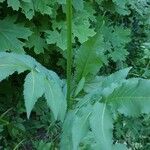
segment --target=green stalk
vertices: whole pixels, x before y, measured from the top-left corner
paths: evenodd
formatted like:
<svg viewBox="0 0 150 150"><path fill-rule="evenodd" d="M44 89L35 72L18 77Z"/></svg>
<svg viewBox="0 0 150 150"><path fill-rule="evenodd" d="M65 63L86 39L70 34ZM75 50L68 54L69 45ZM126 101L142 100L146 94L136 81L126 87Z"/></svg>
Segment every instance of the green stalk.
<svg viewBox="0 0 150 150"><path fill-rule="evenodd" d="M72 70L71 72L72 68L72 0L66 0L67 8L67 98L68 108L71 108L72 106L71 92L71 88Z"/></svg>

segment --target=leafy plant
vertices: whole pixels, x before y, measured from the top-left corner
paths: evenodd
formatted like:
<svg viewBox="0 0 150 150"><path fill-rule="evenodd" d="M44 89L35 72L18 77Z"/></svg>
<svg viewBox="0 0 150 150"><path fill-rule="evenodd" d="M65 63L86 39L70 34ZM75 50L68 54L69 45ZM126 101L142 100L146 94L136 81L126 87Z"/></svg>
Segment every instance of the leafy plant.
<svg viewBox="0 0 150 150"><path fill-rule="evenodd" d="M1 0L0 12L2 13L0 27L0 79L3 90L0 90L0 96L4 102L0 104L0 112L5 112L0 117L0 140L3 149L16 149L20 148L28 149L28 145L40 150L47 149L76 150L80 149L83 150L119 150L147 148L149 145L144 146L136 137L132 143L132 136L135 137L131 120L141 120L149 117L150 111L150 93L149 91L150 83L149 79L143 79L139 77L148 78L149 64L149 39L149 0L140 1L116 0L99 1L69 0L65 1L55 0L51 1L45 0L23 0L9 1ZM42 133L46 139L37 139L33 142L31 135L36 135L35 130L40 131L39 135L43 138ZM146 130L148 119L143 124L140 139L146 135L146 141L149 134L142 133ZM24 113L25 111L22 102L22 98L24 100L28 121L25 118ZM8 137L14 138L17 142L9 144ZM12 116L8 112L16 109ZM12 88L20 87L11 93ZM12 108L8 108L8 103L12 105ZM131 130L132 135L126 135ZM136 66L143 66L139 70ZM136 127L135 132L141 128ZM34 132L29 134L27 130ZM19 137L23 138L20 142ZM46 106L43 100L46 100ZM136 52L137 56L133 57ZM47 109L47 104L50 109Z"/></svg>

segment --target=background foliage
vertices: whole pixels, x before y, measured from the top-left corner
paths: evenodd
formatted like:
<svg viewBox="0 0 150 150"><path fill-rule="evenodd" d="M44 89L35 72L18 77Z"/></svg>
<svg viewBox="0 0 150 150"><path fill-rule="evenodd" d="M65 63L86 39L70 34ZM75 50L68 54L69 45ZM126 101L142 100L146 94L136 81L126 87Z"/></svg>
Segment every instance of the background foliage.
<svg viewBox="0 0 150 150"><path fill-rule="evenodd" d="M58 92L53 90L58 101L54 104L50 102L51 96L44 88L50 86L43 81L47 80L53 83L52 89L58 89L65 86L66 70L66 52L67 42L66 35L67 31L66 24L66 0L0 0L0 51L5 53L0 53L0 65L6 61L9 66L21 63L22 68L13 67L11 71L6 68L0 71L0 80L7 78L1 82L0 87L0 149L8 150L25 149L36 149L40 150L59 149L59 145L67 150L64 146L67 141L60 141L62 131L65 133L65 128L68 129L72 127L73 149L80 145L80 149L90 149L89 145L96 150L98 145L103 149L110 149L108 142L115 145L113 149L123 149L124 145L114 143L124 143L129 149L138 150L146 150L150 149L150 121L148 105L142 101L132 104L128 101L122 106L119 101L113 105L112 98L127 95L136 96L142 91L143 96L146 96L145 101L149 98L149 92L143 88L149 89L150 82L144 79L149 79L150 75L150 2L149 0L73 0L73 40L74 62L73 71L74 75L73 80L73 93L72 97L78 102L77 108L83 105L83 100L90 101L90 105L85 106L76 114L74 111L69 113L63 127L61 121L55 121L56 118L64 118L64 116L59 117L59 109L58 105L61 95L57 94L65 91ZM32 75L34 69L37 86L38 95L34 95L36 101L40 97L33 110L29 121L26 117L26 112L23 98L28 97L24 100L32 98L25 95L22 91L26 89L25 93L31 91L29 84L32 83ZM108 138L107 141L103 138L96 134L94 122L100 122L104 118L98 110L109 109L111 106L112 112L118 110L112 117L109 111L105 114L107 119L103 122L109 126L104 127L114 132L113 134L107 133L106 137L113 137L113 142ZM99 76L95 78L96 75L108 75L118 70L132 66L132 70L128 73L131 68L123 70L117 74L106 77ZM56 76L51 72L46 69L50 69L56 72L62 80L57 79L51 80L50 76ZM21 54L27 54L33 57L44 66L43 67L31 58L21 57ZM128 77L142 77L143 79L136 79L131 82L125 79L128 74ZM99 98L103 101L108 101L109 105L105 107L105 103L94 102ZM6 56L6 52L12 52L17 54ZM93 110L93 114L89 118L89 110ZM68 125L68 121L73 118L72 125ZM34 102L28 110L29 114L33 107ZM102 124L99 125L99 133L102 133L101 128ZM139 86L136 93L134 93L134 88ZM86 117L85 123L81 127L82 122ZM91 145L91 141L94 141L95 145ZM46 99L51 111L45 102ZM100 98L103 94L106 98ZM93 132L88 130L90 126ZM84 139L86 131L89 131ZM40 96L45 94L45 98ZM69 137L71 133L66 133ZM20 72L19 76L16 71ZM65 102L64 105L64 113L65 111ZM40 84L39 78L42 80ZM120 91L128 91L125 93ZM30 106L26 102L25 105ZM127 90L130 86L130 91ZM102 93L98 94L101 90Z"/></svg>

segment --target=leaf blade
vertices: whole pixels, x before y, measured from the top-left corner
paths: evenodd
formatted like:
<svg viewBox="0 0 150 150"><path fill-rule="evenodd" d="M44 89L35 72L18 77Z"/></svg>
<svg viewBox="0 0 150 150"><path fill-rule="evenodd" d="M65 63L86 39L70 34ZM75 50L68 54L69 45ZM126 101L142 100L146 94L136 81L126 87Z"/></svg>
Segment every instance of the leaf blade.
<svg viewBox="0 0 150 150"><path fill-rule="evenodd" d="M112 117L110 113L107 108L106 104L98 103L98 102L94 104L93 108L93 112L90 119L90 123L92 131L94 134L97 149L104 149L111 150L112 148L112 136L113 122Z"/></svg>
<svg viewBox="0 0 150 150"><path fill-rule="evenodd" d="M42 76L39 74L33 71L30 72L32 73L29 73L26 77L24 85L24 93L25 105L27 112L27 116L29 119L32 110L35 104L39 97L40 98L44 93L44 80L43 76Z"/></svg>

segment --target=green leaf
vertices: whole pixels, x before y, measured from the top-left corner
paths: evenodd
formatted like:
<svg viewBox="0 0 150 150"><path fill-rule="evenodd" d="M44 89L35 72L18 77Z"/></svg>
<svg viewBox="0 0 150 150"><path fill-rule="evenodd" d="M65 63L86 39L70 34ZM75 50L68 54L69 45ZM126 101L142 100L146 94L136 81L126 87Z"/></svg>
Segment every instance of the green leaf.
<svg viewBox="0 0 150 150"><path fill-rule="evenodd" d="M83 138L85 137L89 130L89 118L91 114L91 105L89 105L87 106L82 108L78 110L77 109L69 111L67 114L65 121L63 125L63 131L61 139L60 148L62 150L71 150L69 149L75 150L79 149L79 145Z"/></svg>
<svg viewBox="0 0 150 150"><path fill-rule="evenodd" d="M92 8L87 7L87 8L80 12L75 13L73 20L73 24L72 22L73 28L73 36L78 38L79 42L82 43L86 42L89 38L94 36L96 33L93 28L90 28L90 24L91 25L89 21L90 20L94 21L93 17L94 15L92 14L96 13L92 10ZM87 12L89 11L92 13Z"/></svg>
<svg viewBox="0 0 150 150"><path fill-rule="evenodd" d="M51 109L51 110L55 117L55 119L59 119L63 121L65 116L67 104L66 103L65 95L62 91L62 83L57 74L52 71L48 70L31 57L26 55L11 53L0 52L0 65L1 63L0 70L0 80L4 79L15 72L16 70L19 74L20 73L26 70L30 71L30 72L26 77L24 85L24 94L25 104L27 111L27 113L28 119L32 110L34 105L38 99L39 98L43 95L45 96L48 104Z"/></svg>
<svg viewBox="0 0 150 150"><path fill-rule="evenodd" d="M42 140L37 142L37 147L36 145L37 150L50 150L52 147L52 143L47 143Z"/></svg>
<svg viewBox="0 0 150 150"><path fill-rule="evenodd" d="M95 0L99 5L104 1L102 0Z"/></svg>
<svg viewBox="0 0 150 150"><path fill-rule="evenodd" d="M91 114L90 120L90 124L92 132L93 132L96 143L96 145L95 150L97 149L98 150L102 149L103 150L112 150L112 137L113 123L112 116L109 111L106 105L107 104L98 103L98 102L94 104L93 109L92 116Z"/></svg>
<svg viewBox="0 0 150 150"><path fill-rule="evenodd" d="M126 78L128 74L132 67L128 67L130 68L125 68L118 71L112 74L107 77L105 77L102 83L103 87L107 87L110 86L110 85L115 83L118 84L122 83Z"/></svg>
<svg viewBox="0 0 150 150"><path fill-rule="evenodd" d="M10 18L6 17L8 18L3 19L5 20L0 20L0 50L3 51L13 51L19 53L23 53L24 51L23 47L25 44L19 39L22 39L27 40L28 38L32 33L29 29L20 24L16 24L14 23L15 21Z"/></svg>
<svg viewBox="0 0 150 150"><path fill-rule="evenodd" d="M77 25L79 26L75 25L73 26L74 34L75 37L78 37L80 43L82 43L86 42L89 38L89 37L93 37L95 34L94 29L91 29L87 26L83 24L81 25Z"/></svg>
<svg viewBox="0 0 150 150"><path fill-rule="evenodd" d="M44 14L51 15L52 13L52 8L51 6L52 2L48 0L32 0L34 1L28 0L8 0L7 3L8 3L8 7L12 7L13 10L17 10L18 11L20 7L22 10L22 11L29 20L31 20L35 14L35 10L36 12L40 12L43 16Z"/></svg>
<svg viewBox="0 0 150 150"><path fill-rule="evenodd" d="M79 11L83 10L84 6L84 1L82 0L73 0L73 5L76 10Z"/></svg>
<svg viewBox="0 0 150 150"><path fill-rule="evenodd" d="M25 71L26 70L30 69L30 67L26 64L22 61L24 60L18 60L16 61L17 58L13 57L8 57L6 54L6 53L1 52L0 55L0 81L1 81L10 75L11 75L15 72L16 72L20 73Z"/></svg>
<svg viewBox="0 0 150 150"><path fill-rule="evenodd" d="M78 150L79 146L79 145L81 141L85 136L88 133L89 129L89 118L91 114L91 106L87 106L87 107L84 108L84 107L79 111L83 111L78 113L80 114L76 114L73 121L72 132L73 149L72 147L73 150Z"/></svg>
<svg viewBox="0 0 150 150"><path fill-rule="evenodd" d="M74 94L75 92L74 96L75 94L75 97L80 93L84 86L85 82L85 78L83 76L82 78L79 82L75 91Z"/></svg>
<svg viewBox="0 0 150 150"><path fill-rule="evenodd" d="M35 13L34 6L34 2L30 0L7 0L8 7L12 7L12 9L18 11L20 8L22 11L29 20L31 20L33 17Z"/></svg>
<svg viewBox="0 0 150 150"><path fill-rule="evenodd" d="M21 5L22 11L25 15L27 19L28 18L30 21L32 19L35 14L34 6L33 1L29 0L23 0L22 2L21 0Z"/></svg>
<svg viewBox="0 0 150 150"><path fill-rule="evenodd" d="M29 73L26 77L24 85L24 94L25 104L27 112L27 117L29 118L31 112L35 104L38 99L39 98L43 95L45 91L44 86L45 86L44 83L44 77L38 73L33 71L30 72L32 73Z"/></svg>
<svg viewBox="0 0 150 150"><path fill-rule="evenodd" d="M122 15L129 15L131 12L127 6L128 6L128 1L126 0L120 0L122 1L118 0L114 0L112 1L116 4L115 8L118 13Z"/></svg>
<svg viewBox="0 0 150 150"><path fill-rule="evenodd" d="M114 40L113 36L111 41L116 48L118 46L119 47L124 44L130 42L131 38L130 40L130 35L131 33L130 29L126 28L124 28L121 26L115 26L114 28L114 32L113 33L115 38Z"/></svg>
<svg viewBox="0 0 150 150"><path fill-rule="evenodd" d="M51 1L47 0L33 0L34 8L34 9L42 14L44 14L51 15L52 13L52 9L50 5L51 3Z"/></svg>
<svg viewBox="0 0 150 150"><path fill-rule="evenodd" d="M29 39L26 44L26 47L30 48L34 47L34 52L37 54L44 53L44 49L47 49L47 45L45 39L44 40L41 36L41 34L38 30L34 30L33 33L29 38Z"/></svg>
<svg viewBox="0 0 150 150"><path fill-rule="evenodd" d="M126 48L126 45L131 41L130 34L131 36L131 32L130 29L122 27L123 26L114 26L116 27L109 26L109 23L108 22L104 22L106 23L102 25L100 29L99 29L101 34L103 35L105 45L104 47L105 51L108 51L109 52L108 56L114 61L116 62L119 61L123 61L125 60L127 55L129 54Z"/></svg>
<svg viewBox="0 0 150 150"><path fill-rule="evenodd" d="M72 111L68 111L67 115L66 116L65 120L63 124L61 138L60 146L60 150L71 150L72 148L72 136L71 131L72 133L72 127L74 119L74 117L75 113Z"/></svg>
<svg viewBox="0 0 150 150"><path fill-rule="evenodd" d="M127 116L137 116L143 113L148 114L150 113L150 107L149 109L150 101L150 94L149 90L150 84L150 80L138 79L138 78L136 79L130 79L125 82L119 87L115 89L113 93L109 95L106 99L106 102L110 103L112 107L114 110L118 110L121 113Z"/></svg>
<svg viewBox="0 0 150 150"><path fill-rule="evenodd" d="M17 10L18 11L21 5L20 6L20 1L18 0L7 0L8 6L8 7L12 7L14 9L12 10Z"/></svg>
<svg viewBox="0 0 150 150"><path fill-rule="evenodd" d="M77 52L75 56L76 75L76 77L77 82L78 82L83 78L81 77L85 77L85 78L89 75L94 75L98 72L102 65L104 61L103 50L102 46L103 44L103 40L102 36L98 35L89 40L83 44L82 45Z"/></svg>
<svg viewBox="0 0 150 150"><path fill-rule="evenodd" d="M66 4L66 0L55 0L60 4Z"/></svg>
<svg viewBox="0 0 150 150"><path fill-rule="evenodd" d="M65 30L62 30L59 34L59 32L55 30L56 31L49 31L45 32L47 33L47 39L46 40L48 44L55 44L63 50L66 50L67 46L67 39L63 37L66 37L67 33Z"/></svg>
<svg viewBox="0 0 150 150"><path fill-rule="evenodd" d="M87 26L83 24L78 26L74 25L74 29L73 27L74 31L74 36L77 37L78 37L79 41L82 43L86 42L89 38L89 37L93 37L95 34L95 33L94 29L91 29Z"/></svg>
<svg viewBox="0 0 150 150"><path fill-rule="evenodd" d="M84 89L87 93L91 93L93 91L100 91L98 92L102 91L101 92L105 90L106 88L107 90L112 89L109 91L112 91L115 87L116 89L116 86L121 84L124 80L125 81L126 78L128 74L131 69L131 67L127 68L126 68L118 71L108 76L96 76L96 78L85 85Z"/></svg>
<svg viewBox="0 0 150 150"><path fill-rule="evenodd" d="M64 106L65 100L65 98L63 94L61 89L60 88L59 84L58 84L50 79L48 79L47 81L46 79L45 88L45 97L49 106L52 111L54 115L55 119L57 119L60 111L61 111L61 116L62 114L61 120L63 120L65 115L66 109L66 103Z"/></svg>
<svg viewBox="0 0 150 150"><path fill-rule="evenodd" d="M125 144L121 144L117 143L118 144L113 145L113 150L128 150Z"/></svg>

